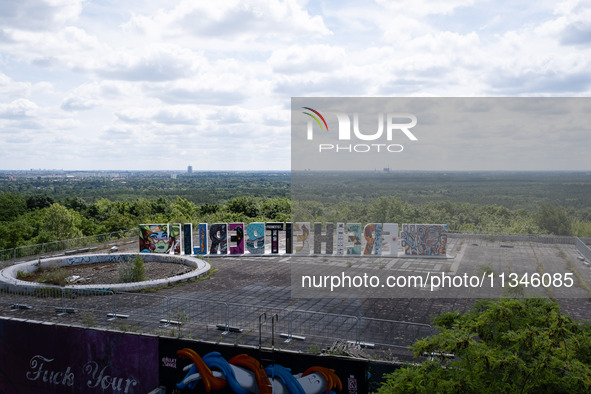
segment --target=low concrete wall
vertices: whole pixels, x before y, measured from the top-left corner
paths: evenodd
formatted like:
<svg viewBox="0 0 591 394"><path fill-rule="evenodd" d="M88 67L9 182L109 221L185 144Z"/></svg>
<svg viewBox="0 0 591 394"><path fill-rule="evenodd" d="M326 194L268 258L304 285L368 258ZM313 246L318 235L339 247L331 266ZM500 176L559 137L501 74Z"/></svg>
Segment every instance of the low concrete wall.
<svg viewBox="0 0 591 394"><path fill-rule="evenodd" d="M537 235L501 235L479 234L447 233L449 238L481 239L498 241L501 242L530 242L550 244L576 244L576 237L568 236L559 236ZM591 238L581 238L581 241L586 244L591 244Z"/></svg>
<svg viewBox="0 0 591 394"><path fill-rule="evenodd" d="M124 254L92 254L44 259L38 259L10 266L0 271L0 282L13 287L40 288L53 287L43 284L24 281L17 279L18 270L25 273L35 272L38 268L45 268L107 263L119 263L131 261L139 254L135 253L126 253ZM171 277L139 282L110 284L80 285L69 285L64 287L68 289L77 289L81 290L108 289L116 291L132 291L147 288L171 285L183 282L206 275L211 268L209 263L195 257L189 257L159 254L141 254L142 259L146 262L154 262L180 264L194 268L191 272Z"/></svg>

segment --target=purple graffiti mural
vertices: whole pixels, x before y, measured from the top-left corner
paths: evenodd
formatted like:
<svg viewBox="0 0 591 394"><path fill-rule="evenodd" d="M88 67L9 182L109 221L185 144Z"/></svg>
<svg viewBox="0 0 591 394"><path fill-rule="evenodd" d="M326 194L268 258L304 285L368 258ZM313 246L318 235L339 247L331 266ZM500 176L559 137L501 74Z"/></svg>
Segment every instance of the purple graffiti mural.
<svg viewBox="0 0 591 394"><path fill-rule="evenodd" d="M158 342L157 338L85 329L76 327L70 327L0 319L0 391L18 393L69 393L73 392L86 393L146 393L158 386Z"/></svg>

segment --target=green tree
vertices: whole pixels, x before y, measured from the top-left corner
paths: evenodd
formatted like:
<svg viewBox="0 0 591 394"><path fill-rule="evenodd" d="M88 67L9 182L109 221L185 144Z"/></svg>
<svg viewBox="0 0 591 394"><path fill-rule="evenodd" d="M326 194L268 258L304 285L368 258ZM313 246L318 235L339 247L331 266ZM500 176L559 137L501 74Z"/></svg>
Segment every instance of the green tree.
<svg viewBox="0 0 591 394"><path fill-rule="evenodd" d="M198 211L199 215L204 215L213 214L219 211L221 209L220 208L217 204L213 204L205 203L198 208Z"/></svg>
<svg viewBox="0 0 591 394"><path fill-rule="evenodd" d="M258 216L259 212L259 208L257 202L254 198L250 197L238 197L229 201L226 205L229 211L233 213L239 214L243 214L248 217L252 218Z"/></svg>
<svg viewBox="0 0 591 394"><path fill-rule="evenodd" d="M536 222L540 228L554 235L572 235L572 219L564 207L558 206L554 206L547 204L542 204L539 208L536 217Z"/></svg>
<svg viewBox="0 0 591 394"><path fill-rule="evenodd" d="M113 202L105 198L101 198L101 199L92 204L88 207L87 214L91 217L99 221L102 221L107 219L114 213L115 209Z"/></svg>
<svg viewBox="0 0 591 394"><path fill-rule="evenodd" d="M194 203L182 198L177 196L176 200L171 204L171 217L172 221L179 222L187 222L192 221L197 212L197 208Z"/></svg>
<svg viewBox="0 0 591 394"><path fill-rule="evenodd" d="M25 213L27 209L26 201L20 194L16 193L0 193L0 222L4 221L8 221L13 219Z"/></svg>
<svg viewBox="0 0 591 394"><path fill-rule="evenodd" d="M152 202L152 213L155 214L159 214L167 216L170 214L171 206L171 204L169 200L163 197L159 197L157 200Z"/></svg>
<svg viewBox="0 0 591 394"><path fill-rule="evenodd" d="M504 393L548 392L575 393L591 392L591 327L587 324L578 324L570 317L561 313L558 304L546 299L504 299L496 301L488 300L477 303L470 312L463 314L455 312L444 313L435 319L434 324L441 333L416 342L412 348L416 356L430 356L430 360L418 365L410 365L388 375L378 393Z"/></svg>
<svg viewBox="0 0 591 394"><path fill-rule="evenodd" d="M46 208L50 206L54 203L54 199L46 194L41 195L33 195L29 196L26 200L27 208L29 210L34 210L39 209Z"/></svg>
<svg viewBox="0 0 591 394"><path fill-rule="evenodd" d="M23 215L18 218L10 222L0 223L0 249L4 249L13 248L24 245L32 238L36 235L37 230L36 227L36 223L33 218L27 217L30 215Z"/></svg>
<svg viewBox="0 0 591 394"><path fill-rule="evenodd" d="M403 217L406 203L405 205L399 197L381 197L373 201L369 209L370 220L378 223L399 222Z"/></svg>
<svg viewBox="0 0 591 394"><path fill-rule="evenodd" d="M263 200L260 206L260 215L268 220L279 220L283 221L290 220L291 210L291 204L289 199L285 198L272 198Z"/></svg>
<svg viewBox="0 0 591 394"><path fill-rule="evenodd" d="M131 214L139 219L140 222L142 219L148 217L152 212L152 205L150 201L144 198L133 201L130 211Z"/></svg>
<svg viewBox="0 0 591 394"><path fill-rule="evenodd" d="M53 203L49 208L46 208L45 213L40 226L42 241L51 241L69 239L83 236L82 233L78 226L81 221L81 217L78 213L63 206L57 203Z"/></svg>
<svg viewBox="0 0 591 394"><path fill-rule="evenodd" d="M127 214L122 214L118 213L114 213L105 220L101 222L101 227L104 232L115 232L123 230L127 230L135 227L140 224L136 219L131 216Z"/></svg>
<svg viewBox="0 0 591 394"><path fill-rule="evenodd" d="M82 198L78 197L68 197L64 200L64 204L63 204L66 208L74 210L78 212L81 212L87 209L87 204Z"/></svg>

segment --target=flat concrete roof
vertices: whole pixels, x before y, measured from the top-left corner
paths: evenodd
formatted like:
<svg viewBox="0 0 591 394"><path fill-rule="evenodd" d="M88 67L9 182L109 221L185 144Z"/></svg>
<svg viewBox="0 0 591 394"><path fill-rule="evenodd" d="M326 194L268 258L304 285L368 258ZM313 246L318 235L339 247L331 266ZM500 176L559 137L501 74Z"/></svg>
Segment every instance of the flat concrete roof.
<svg viewBox="0 0 591 394"><path fill-rule="evenodd" d="M408 258L344 257L337 258L318 256L297 257L286 255L203 257L217 271L208 279L186 283L179 286L161 289L151 293L129 294L118 298L117 305L122 313L135 313L139 319L162 315L164 298L178 298L177 305L187 311L196 311L205 300L212 303L228 303L250 330L222 335L216 328L201 328L191 334L199 339L255 345L259 342L257 320L262 312L267 311L267 318L278 311L293 310L318 312L331 315L331 319L319 319L315 329L338 336L337 326L343 324L333 316L340 315L395 321L430 324L433 317L452 310L467 311L481 295L481 288L466 288L460 296L448 297L406 297L395 294L390 298L365 297L361 298L334 297L292 298L292 269L295 261L299 264L323 265L328 262L339 268L354 264L368 272L389 270L399 273L403 271L478 275L487 267L495 272L534 273L575 272L575 286L571 289L555 288L551 290L542 287L538 288L539 295L556 299L564 312L579 320L591 321L591 269L580 257L574 245L525 242L504 242L488 239L448 238L448 258L442 259ZM44 316L32 310L9 312L6 308L2 315L41 320L80 323L80 316L64 316L56 318L55 313ZM291 343L290 349L307 349L311 342L295 344ZM136 252L137 245L131 244L121 248L121 252ZM153 318L155 328L159 328L157 320ZM187 305L182 305L180 299L185 300ZM264 328L270 331L269 323ZM131 324L122 320L120 324ZM106 297L103 302L111 302Z"/></svg>

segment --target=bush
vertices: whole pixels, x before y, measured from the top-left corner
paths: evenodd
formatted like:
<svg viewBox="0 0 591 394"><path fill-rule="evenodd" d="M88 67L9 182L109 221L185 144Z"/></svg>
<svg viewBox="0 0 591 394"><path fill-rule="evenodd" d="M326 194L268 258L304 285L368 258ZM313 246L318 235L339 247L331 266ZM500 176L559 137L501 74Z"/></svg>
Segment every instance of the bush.
<svg viewBox="0 0 591 394"><path fill-rule="evenodd" d="M17 272L17 279L22 280L28 280L34 277L35 276L35 272L26 272L19 270Z"/></svg>
<svg viewBox="0 0 591 394"><path fill-rule="evenodd" d="M64 286L68 283L67 279L70 275L69 271L63 268L59 267L55 267L45 271L42 273L38 281L41 283L51 284L60 286Z"/></svg>
<svg viewBox="0 0 591 394"><path fill-rule="evenodd" d="M379 394L428 392L449 393L482 393L545 392L576 393L591 392L591 325L575 322L570 316L562 314L557 303L546 299L501 299L497 300L484 300L475 304L471 312L466 313L450 312L441 315L433 320L440 334L417 341L413 346L415 356L430 355L430 359L419 365L409 365L385 376L386 380L378 391Z"/></svg>
<svg viewBox="0 0 591 394"><path fill-rule="evenodd" d="M138 282L146 280L144 262L141 256L138 254L132 261L122 262L119 267L118 271L119 275L119 282L122 283Z"/></svg>

